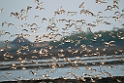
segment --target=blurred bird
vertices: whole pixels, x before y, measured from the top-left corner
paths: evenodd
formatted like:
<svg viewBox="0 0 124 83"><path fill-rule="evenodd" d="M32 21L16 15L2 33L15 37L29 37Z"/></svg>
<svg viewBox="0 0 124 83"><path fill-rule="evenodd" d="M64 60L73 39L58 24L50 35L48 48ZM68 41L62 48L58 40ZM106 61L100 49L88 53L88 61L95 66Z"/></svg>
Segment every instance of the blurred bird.
<svg viewBox="0 0 124 83"><path fill-rule="evenodd" d="M84 2L80 4L79 7L80 8L84 8L83 4L84 6Z"/></svg>
<svg viewBox="0 0 124 83"><path fill-rule="evenodd" d="M39 17L39 15L35 15L34 18L35 19Z"/></svg>
<svg viewBox="0 0 124 83"><path fill-rule="evenodd" d="M38 0L34 0L35 3L40 1Z"/></svg>
<svg viewBox="0 0 124 83"><path fill-rule="evenodd" d="M106 3L108 3L100 0L96 0L96 3L101 4Z"/></svg>
<svg viewBox="0 0 124 83"><path fill-rule="evenodd" d="M0 9L0 13L2 13L3 9L4 8Z"/></svg>
<svg viewBox="0 0 124 83"><path fill-rule="evenodd" d="M9 32L4 32L4 35L9 34L11 33Z"/></svg>
<svg viewBox="0 0 124 83"><path fill-rule="evenodd" d="M15 25L12 23L8 23L8 27L11 26Z"/></svg>
<svg viewBox="0 0 124 83"><path fill-rule="evenodd" d="M5 20L2 24L2 27L8 23L6 22Z"/></svg>
<svg viewBox="0 0 124 83"><path fill-rule="evenodd" d="M47 20L46 18L42 18L42 23Z"/></svg>
<svg viewBox="0 0 124 83"><path fill-rule="evenodd" d="M27 10L31 10L32 7L31 6L27 6Z"/></svg>

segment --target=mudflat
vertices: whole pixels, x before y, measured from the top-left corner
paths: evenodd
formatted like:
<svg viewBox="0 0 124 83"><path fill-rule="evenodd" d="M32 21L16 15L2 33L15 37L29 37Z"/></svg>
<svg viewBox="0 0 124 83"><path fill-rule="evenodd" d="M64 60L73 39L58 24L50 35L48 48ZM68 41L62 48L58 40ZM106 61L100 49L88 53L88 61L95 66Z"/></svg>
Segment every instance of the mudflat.
<svg viewBox="0 0 124 83"><path fill-rule="evenodd" d="M0 82L1 83L124 83L124 76L112 76L114 77L110 77L100 78L102 79L98 78L92 78L88 77L84 78L86 80L79 79L81 78L77 79L66 79L62 78L52 79L48 79L34 80L25 80L11 81L6 81Z"/></svg>

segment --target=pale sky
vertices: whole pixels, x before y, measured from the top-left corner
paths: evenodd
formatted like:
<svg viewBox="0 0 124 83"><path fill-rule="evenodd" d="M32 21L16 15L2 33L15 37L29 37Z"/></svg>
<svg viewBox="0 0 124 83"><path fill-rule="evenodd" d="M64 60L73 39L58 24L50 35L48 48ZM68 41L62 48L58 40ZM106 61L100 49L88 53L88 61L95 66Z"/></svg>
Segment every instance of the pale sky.
<svg viewBox="0 0 124 83"><path fill-rule="evenodd" d="M54 17L54 19L58 30L57 34L58 33L62 34L62 28L65 28L65 24L68 24L64 22L57 23L56 20L60 19L64 19L63 18L68 20L71 19L75 21L78 20L84 19L86 22L87 23L93 23L94 20L95 22L97 18L92 16L91 15L87 16L84 14L80 14L80 10L85 9L90 11L96 14L100 11L102 12L101 16L114 16L114 14L117 10L118 11L122 14L122 9L124 9L124 0L119 0L120 2L118 3L119 7L119 9L114 9L111 11L105 11L108 5L113 5L113 0L100 0L108 3L102 4L100 4L96 3L96 0L40 0L38 1L43 2L41 8L43 8L46 10L40 10L36 9L37 4L38 6L37 1L35 4L34 0L0 0L0 9L4 8L3 9L1 14L0 12L0 30L4 30L3 33L6 32L10 32L10 34L7 34L0 37L0 41L10 40L11 41L17 37L18 36L12 37L10 39L10 35L19 34L23 33L24 34L31 34L29 35L31 36L26 38L33 42L35 40L35 36L37 35L41 35L49 33L51 31L46 31L46 29L49 24L49 19ZM99 26L95 27L92 28L92 31L107 30L112 30L113 27L118 27L122 28L122 23L124 23L124 18L120 18L120 21L114 21L116 20L109 18L111 19L104 18L103 21L111 22L113 24L109 25L105 25L104 23L99 24ZM10 17L10 13L13 12L19 12L20 14L21 9L27 9L27 6L31 6L32 7L31 10L29 10L27 14L23 14L23 16L27 16L27 19L25 20L20 20L14 17L15 16ZM37 31L36 33L35 33L30 30L32 28L30 27L20 27L25 23L30 24L35 23L40 27ZM54 16L54 12L58 10L57 9L61 7L62 6L61 10L62 9L65 10L65 14L62 14ZM2 23L6 21L8 23L13 23L14 25L8 27L8 24L2 27ZM67 17L67 12L70 12L68 11L73 12L77 12L75 16L69 15ZM86 32L88 27L82 26L79 24L77 24L77 26L81 26L81 29ZM75 27L72 27L67 31L70 32L70 33L75 31ZM84 2L84 8L79 8L79 5ZM46 18L48 20L43 22L41 22L42 18ZM39 17L34 19L35 15L39 15ZM28 32L24 31L21 30L26 29L28 30ZM57 37L57 39L60 39L62 37ZM50 40L48 39L42 39L45 40Z"/></svg>

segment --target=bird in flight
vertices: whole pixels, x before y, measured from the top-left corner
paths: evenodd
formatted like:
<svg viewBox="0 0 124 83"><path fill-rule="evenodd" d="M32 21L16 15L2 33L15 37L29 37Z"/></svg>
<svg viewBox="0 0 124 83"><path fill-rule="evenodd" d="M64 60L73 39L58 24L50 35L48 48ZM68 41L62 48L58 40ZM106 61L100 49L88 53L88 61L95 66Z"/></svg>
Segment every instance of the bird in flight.
<svg viewBox="0 0 124 83"><path fill-rule="evenodd" d="M3 9L4 8L0 9L0 13L2 13Z"/></svg>

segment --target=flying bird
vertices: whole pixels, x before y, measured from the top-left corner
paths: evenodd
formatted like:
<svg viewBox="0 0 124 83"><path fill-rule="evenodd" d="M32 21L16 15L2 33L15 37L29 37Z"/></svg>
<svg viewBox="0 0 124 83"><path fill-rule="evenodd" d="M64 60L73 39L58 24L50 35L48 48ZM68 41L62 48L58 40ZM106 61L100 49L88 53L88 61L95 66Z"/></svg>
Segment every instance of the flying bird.
<svg viewBox="0 0 124 83"><path fill-rule="evenodd" d="M11 26L15 25L12 23L8 23L8 27Z"/></svg>
<svg viewBox="0 0 124 83"><path fill-rule="evenodd" d="M84 2L80 4L79 7L80 8L84 8L83 4L84 6Z"/></svg>
<svg viewBox="0 0 124 83"><path fill-rule="evenodd" d="M42 23L47 20L46 18L42 18Z"/></svg>
<svg viewBox="0 0 124 83"><path fill-rule="evenodd" d="M3 9L4 8L0 9L0 13L2 13Z"/></svg>
<svg viewBox="0 0 124 83"><path fill-rule="evenodd" d="M39 17L39 15L35 15L34 18L35 19Z"/></svg>
<svg viewBox="0 0 124 83"><path fill-rule="evenodd" d="M6 22L5 20L2 24L2 27L8 23Z"/></svg>
<svg viewBox="0 0 124 83"><path fill-rule="evenodd" d="M35 3L40 1L38 0L34 0Z"/></svg>
<svg viewBox="0 0 124 83"><path fill-rule="evenodd" d="M100 0L96 0L96 3L101 4L106 3L108 3Z"/></svg>
<svg viewBox="0 0 124 83"><path fill-rule="evenodd" d="M31 10L32 7L31 6L27 6L27 10Z"/></svg>

